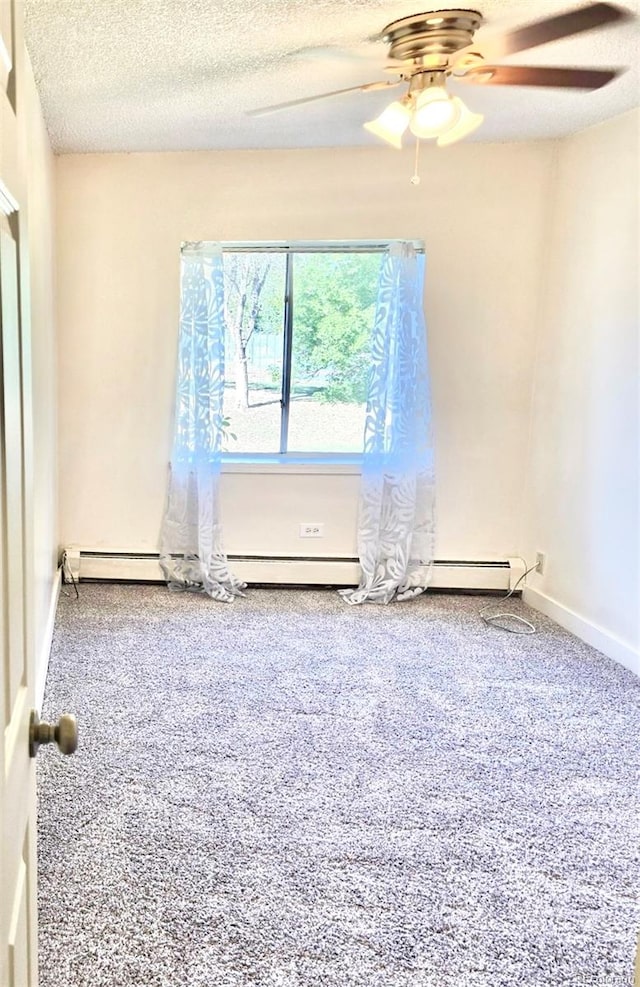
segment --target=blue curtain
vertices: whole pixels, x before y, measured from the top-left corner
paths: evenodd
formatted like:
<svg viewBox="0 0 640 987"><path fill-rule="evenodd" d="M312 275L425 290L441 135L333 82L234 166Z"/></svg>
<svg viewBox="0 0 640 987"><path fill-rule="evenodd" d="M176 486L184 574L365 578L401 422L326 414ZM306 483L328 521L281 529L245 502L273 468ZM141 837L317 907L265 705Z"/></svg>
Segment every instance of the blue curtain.
<svg viewBox="0 0 640 987"><path fill-rule="evenodd" d="M387 603L395 599L404 600L424 592L430 581L435 539L435 486L429 374L425 322L423 309L424 255L417 253L412 244L400 243L391 246L382 263L372 341L372 363L368 390L359 514L358 544L362 575L357 589L339 591L348 603Z"/></svg>
<svg viewBox="0 0 640 987"><path fill-rule="evenodd" d="M230 571L223 551L220 518L220 483L224 382L224 300L222 252L220 247L209 243L184 245L181 257L181 304L174 432L166 505L160 540L161 564L170 588L199 590L220 601L230 602L246 588Z"/></svg>

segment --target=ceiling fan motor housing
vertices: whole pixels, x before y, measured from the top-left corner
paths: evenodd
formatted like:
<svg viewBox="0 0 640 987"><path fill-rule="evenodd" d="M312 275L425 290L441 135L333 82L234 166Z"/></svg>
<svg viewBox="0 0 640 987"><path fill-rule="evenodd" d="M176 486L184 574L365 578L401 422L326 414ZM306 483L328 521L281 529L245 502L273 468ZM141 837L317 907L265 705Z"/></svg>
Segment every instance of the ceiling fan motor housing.
<svg viewBox="0 0 640 987"><path fill-rule="evenodd" d="M428 59L429 63L434 65L441 60L445 63L451 55L472 44L474 34L482 22L482 16L478 11L456 9L430 12L410 16L393 22L384 29L381 36L383 41L389 45L388 58L397 61L408 61Z"/></svg>

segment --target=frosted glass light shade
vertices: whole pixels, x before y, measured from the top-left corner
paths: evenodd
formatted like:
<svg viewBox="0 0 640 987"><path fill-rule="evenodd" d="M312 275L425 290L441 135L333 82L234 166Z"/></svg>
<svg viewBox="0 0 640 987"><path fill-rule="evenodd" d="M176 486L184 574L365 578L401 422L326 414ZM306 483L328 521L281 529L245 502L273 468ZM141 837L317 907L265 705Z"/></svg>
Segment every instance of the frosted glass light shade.
<svg viewBox="0 0 640 987"><path fill-rule="evenodd" d="M399 101L394 101L382 111L379 117L364 124L364 128L387 142L398 149L402 147L402 137L409 124L411 114L408 106Z"/></svg>
<svg viewBox="0 0 640 987"><path fill-rule="evenodd" d="M456 142L467 136L478 128L482 123L484 119L484 114L474 113L468 109L461 99L454 97L453 102L458 105L459 111L459 118L457 123L450 129L438 137L437 142L439 147L447 146Z"/></svg>
<svg viewBox="0 0 640 987"><path fill-rule="evenodd" d="M415 109L411 117L410 128L413 134L419 138L431 138L438 137L454 127L458 122L460 115L460 102L450 98L444 88L437 86L433 86L423 91L417 98Z"/></svg>

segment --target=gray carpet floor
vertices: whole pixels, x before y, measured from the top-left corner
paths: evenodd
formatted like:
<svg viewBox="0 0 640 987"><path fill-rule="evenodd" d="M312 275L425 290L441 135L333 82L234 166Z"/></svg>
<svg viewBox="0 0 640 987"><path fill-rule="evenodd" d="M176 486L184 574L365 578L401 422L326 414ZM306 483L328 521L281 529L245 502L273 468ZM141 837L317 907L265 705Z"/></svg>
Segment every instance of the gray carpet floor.
<svg viewBox="0 0 640 987"><path fill-rule="evenodd" d="M229 606L151 586L81 585L81 600L60 600L44 713L76 712L82 733L79 751L69 759L46 747L38 755L41 987L249 987L629 987L640 912L636 895L640 882L640 681L537 613L537 635L521 638L484 627L477 615L486 598L434 595L387 607L347 607L331 590L258 590Z"/></svg>

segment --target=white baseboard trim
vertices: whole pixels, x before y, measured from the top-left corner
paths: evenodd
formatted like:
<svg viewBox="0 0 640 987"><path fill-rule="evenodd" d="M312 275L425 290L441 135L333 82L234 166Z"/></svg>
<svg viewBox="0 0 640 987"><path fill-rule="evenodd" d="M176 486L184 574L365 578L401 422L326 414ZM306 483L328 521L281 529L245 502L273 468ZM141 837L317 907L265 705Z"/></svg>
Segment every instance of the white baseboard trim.
<svg viewBox="0 0 640 987"><path fill-rule="evenodd" d="M60 567L56 572L52 586L50 604L43 636L37 656L35 695L36 709L41 712L45 691L47 674L55 624L55 620L62 580L62 571Z"/></svg>
<svg viewBox="0 0 640 987"><path fill-rule="evenodd" d="M635 649L598 625L591 622L537 589L526 587L523 593L523 600L530 606L546 615L596 649L640 677L640 653Z"/></svg>

